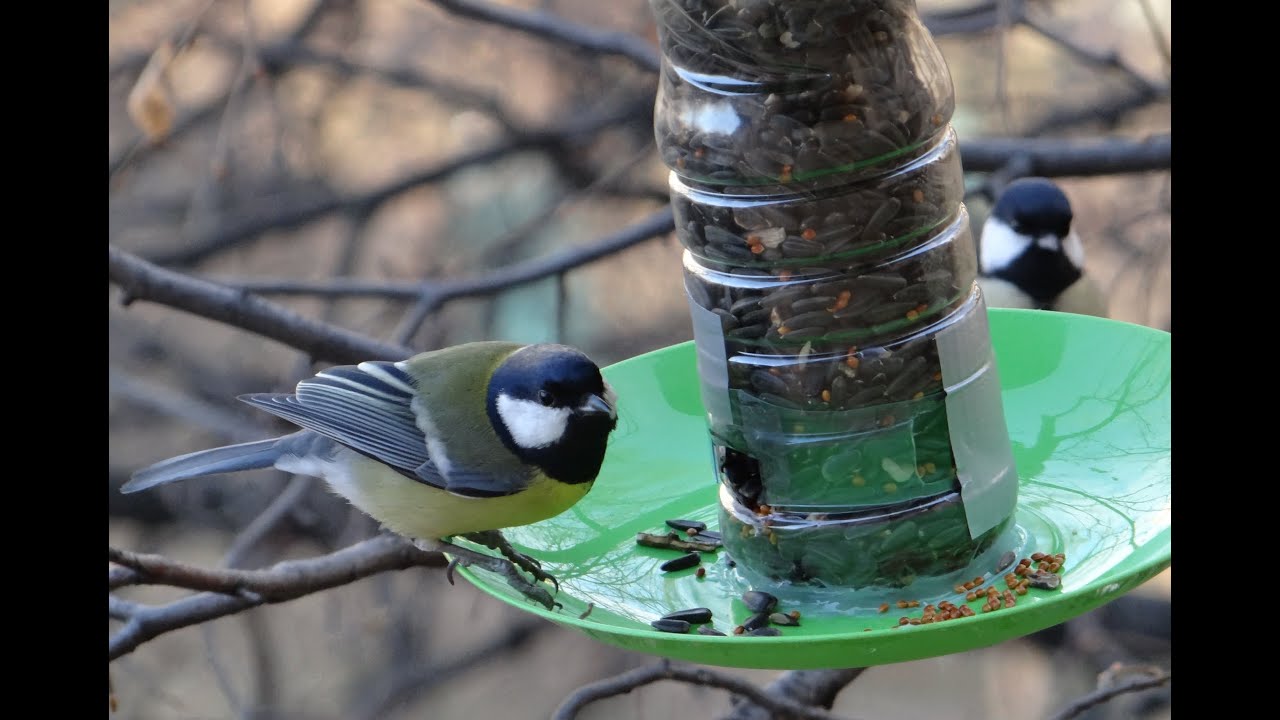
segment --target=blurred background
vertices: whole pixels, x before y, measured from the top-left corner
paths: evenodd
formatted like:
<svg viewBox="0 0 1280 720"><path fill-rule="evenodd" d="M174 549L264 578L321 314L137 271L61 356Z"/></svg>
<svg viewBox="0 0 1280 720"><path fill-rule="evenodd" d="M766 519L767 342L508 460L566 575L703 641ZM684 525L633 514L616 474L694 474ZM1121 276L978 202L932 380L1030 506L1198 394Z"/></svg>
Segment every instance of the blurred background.
<svg viewBox="0 0 1280 720"><path fill-rule="evenodd" d="M692 338L675 236L657 236L567 272L504 290L422 303L414 283L429 279L463 280L591 243L649 217L667 204L666 173L654 149L652 115L656 74L626 56L594 53L459 14L452 3L427 0L114 0L109 3L109 242L166 267L253 289L305 315L420 350L489 337L579 345L603 365ZM545 718L575 687L650 661L517 612L463 582L450 588L439 569L413 569L163 635L110 665L121 718ZM110 290L109 543L205 566L257 567L334 550L375 534L375 525L312 482L270 472L198 480L126 497L115 491L134 469L170 455L264 436L280 427L233 399L239 393L287 389L316 368L305 354L252 334L154 304L122 305L115 287ZM962 159L967 137L1140 138L1170 132L1170 0L1002 2L919 0L954 78ZM1169 663L1169 571L1128 597L1046 633L963 654L870 669L841 695L833 711L869 719L1040 717L1093 688L1096 675L1115 660ZM1170 328L1170 171L1061 177L1088 253L1087 269L1109 291L1112 318L1163 329ZM582 718L715 717L731 708L726 692L663 682L589 707ZM482 6L551 13L569 23L626 34L656 49L652 12L644 0L490 0ZM1169 716L1168 689L1126 696L1081 717L1160 718ZM241 533L283 491L290 505L282 520L250 544ZM134 588L121 597L156 603L186 594L169 588ZM975 233L984 215L983 174L970 174ZM774 672L733 671L763 685Z"/></svg>

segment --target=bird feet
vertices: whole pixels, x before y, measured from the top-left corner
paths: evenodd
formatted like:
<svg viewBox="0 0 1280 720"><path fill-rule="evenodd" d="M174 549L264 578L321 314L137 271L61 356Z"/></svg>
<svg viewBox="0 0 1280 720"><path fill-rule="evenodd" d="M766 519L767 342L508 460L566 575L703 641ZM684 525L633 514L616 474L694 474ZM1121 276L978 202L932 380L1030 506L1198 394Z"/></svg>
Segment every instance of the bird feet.
<svg viewBox="0 0 1280 720"><path fill-rule="evenodd" d="M465 535L466 538L484 546L497 550L506 558L534 577L539 582L550 581L559 593L559 587L558 580L552 575L542 570L540 561L532 557L516 551L498 530L492 530Z"/></svg>
<svg viewBox="0 0 1280 720"><path fill-rule="evenodd" d="M517 552L495 531L462 536L477 543L501 551L508 559L497 558L440 540L440 549L453 557L447 570L447 578L452 585L452 571L455 566L478 567L503 576L512 587L528 598L551 610L563 606L554 600L550 592L540 585L529 582L520 572L517 565L531 574L540 582L548 578L554 583L558 592L558 584L553 577L541 570L536 560ZM492 535L497 535L496 541Z"/></svg>

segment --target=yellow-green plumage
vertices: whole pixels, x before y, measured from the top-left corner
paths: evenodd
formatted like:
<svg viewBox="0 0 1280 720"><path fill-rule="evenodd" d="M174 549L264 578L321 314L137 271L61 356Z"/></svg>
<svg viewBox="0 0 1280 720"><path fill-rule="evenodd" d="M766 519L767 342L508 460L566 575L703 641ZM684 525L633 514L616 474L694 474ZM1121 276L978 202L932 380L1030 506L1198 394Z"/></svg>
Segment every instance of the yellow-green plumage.
<svg viewBox="0 0 1280 720"><path fill-rule="evenodd" d="M527 488L517 494L492 498L473 498L456 495L410 479L370 459L356 455L352 463L361 480L342 489L342 494L359 509L377 519L391 531L411 538L434 539L493 529L522 526L554 517L571 507L586 495L593 483L571 485L552 480L536 470ZM329 482L336 491L341 480L330 478Z"/></svg>

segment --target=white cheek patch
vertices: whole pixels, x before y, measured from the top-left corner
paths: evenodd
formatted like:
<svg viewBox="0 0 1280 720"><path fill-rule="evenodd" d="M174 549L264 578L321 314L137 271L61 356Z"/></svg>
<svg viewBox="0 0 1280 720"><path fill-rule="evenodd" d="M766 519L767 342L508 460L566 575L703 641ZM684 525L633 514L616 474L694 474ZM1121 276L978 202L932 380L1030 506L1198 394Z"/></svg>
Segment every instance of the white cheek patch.
<svg viewBox="0 0 1280 720"><path fill-rule="evenodd" d="M571 410L567 408L555 408L544 406L537 402L513 398L505 394L499 394L496 403L498 414L515 443L524 449L537 449L546 447L560 440L566 429Z"/></svg>
<svg viewBox="0 0 1280 720"><path fill-rule="evenodd" d="M1032 242L1031 238L1016 232L1005 222L993 216L988 219L984 226L981 238L980 258L981 272L989 275L1006 267L1023 252Z"/></svg>
<svg viewBox="0 0 1280 720"><path fill-rule="evenodd" d="M1080 270L1084 270L1085 256L1083 245L1077 234L1072 230L1062 242L1063 251L1073 265Z"/></svg>

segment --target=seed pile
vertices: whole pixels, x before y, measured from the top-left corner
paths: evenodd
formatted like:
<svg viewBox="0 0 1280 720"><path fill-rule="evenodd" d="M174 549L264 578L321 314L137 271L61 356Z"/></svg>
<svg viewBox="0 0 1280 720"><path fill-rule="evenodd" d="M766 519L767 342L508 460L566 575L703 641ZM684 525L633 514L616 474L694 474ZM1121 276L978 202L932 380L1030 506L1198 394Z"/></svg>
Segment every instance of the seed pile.
<svg viewBox="0 0 1280 720"><path fill-rule="evenodd" d="M989 580L982 575L953 588L955 593L964 598L959 605L947 600L924 606L920 617L901 616L895 629L902 626L928 624L967 617L977 614L967 603L982 601L980 611L986 613L1016 607L1017 598L1028 594L1030 589L1055 590L1061 586L1060 572L1067 558L1063 552L1053 555L1037 552L1021 559L1013 570L1002 577L1006 588L1001 591L996 585L994 576ZM895 606L900 609L919 607L919 601L899 600ZM880 605L879 613L886 613L891 609L889 603ZM1005 569L1012 563L1012 559L1000 565ZM1036 569L1032 569L1032 563L1036 563Z"/></svg>
<svg viewBox="0 0 1280 720"><path fill-rule="evenodd" d="M948 132L924 157L905 167L861 184L855 189L838 187L802 194L761 194L758 188L725 187L713 192L688 187L674 173L671 178L672 204L678 238L704 266L725 270L740 268L799 268L817 266L836 269L853 264L858 258L883 254L910 242L917 244L938 234L952 218L963 197L962 176L955 132Z"/></svg>
<svg viewBox="0 0 1280 720"><path fill-rule="evenodd" d="M659 549L680 551L684 554L675 556L661 563L659 567L662 572L673 572L698 567L696 574L699 579L705 576L705 569L700 566L703 553L713 553L722 546L721 535L717 532L708 530L706 524L700 521L681 519L669 519L664 523L674 531L663 534L641 532L636 535L637 545ZM686 537L681 537L680 532L684 533Z"/></svg>
<svg viewBox="0 0 1280 720"><path fill-rule="evenodd" d="M949 72L919 21L912 0L755 0L651 0L664 59L654 128L663 160L682 174L710 184L743 185L812 182L835 170L848 175L891 159L902 162L920 154L921 145L945 130L955 107Z"/></svg>
<svg viewBox="0 0 1280 720"><path fill-rule="evenodd" d="M759 506L754 512L735 502L729 509L722 504L720 521L725 546L735 559L771 580L852 588L905 587L919 578L946 574L968 566L976 557L987 550L1013 521L1012 517L972 539L959 492L953 492L939 498L918 502L903 509L845 515L814 513L799 516L773 512L769 506Z"/></svg>
<svg viewBox="0 0 1280 720"><path fill-rule="evenodd" d="M744 593L740 598L751 614L742 623L731 628L734 636L777 636L782 633L777 627L794 627L800 625L801 613L797 610L782 612L778 610L778 598L766 592L752 590ZM708 608L698 607L671 612L650 623L658 631L681 634L687 633L696 625L698 634L714 636L727 636L726 632L714 628L712 614Z"/></svg>
<svg viewBox="0 0 1280 720"><path fill-rule="evenodd" d="M700 365L723 356L723 367L702 368L706 391L728 399L710 410L710 434L721 480L735 502L720 509L725 544L743 565L772 579L822 585L903 587L919 576L954 571L988 548L1010 521L970 539L948 425L940 335L959 320L985 311L976 289L977 256L967 214L957 137L950 125L954 102L949 70L918 16L914 0L650 0L664 57L654 121L658 146L668 168L677 236L684 246L684 284L699 333ZM662 565L671 573L701 566L700 547L670 543L663 546L686 552ZM946 371L955 378L970 378L984 367L958 367L949 359Z"/></svg>
<svg viewBox="0 0 1280 720"><path fill-rule="evenodd" d="M1037 551L1015 562L1016 554L1010 550L999 558L992 573L979 575L954 587L955 601L947 599L924 605L918 617L901 616L894 628L943 622L1014 607L1019 597L1025 596L1032 590L1058 590L1061 586L1061 572L1067 562L1065 553L1050 554ZM688 633L696 626L698 635L773 636L783 634L779 628L800 626L801 613L797 610L780 611L778 597L764 591L748 590L739 597L750 614L727 633L714 627L712 611L704 606L673 611L652 622L651 626L658 631L681 634ZM669 520L665 523L693 537L720 537L699 521ZM921 600L901 599L894 603L884 602L878 608L878 614L888 614L892 609L907 610L921 607ZM674 532L664 536L641 533L637 538L646 537L645 546L658 547L678 541L679 536ZM1006 589L997 588L998 577L1003 580ZM704 577L704 568L698 567L697 577ZM982 602L977 611L970 604ZM911 541L899 539L903 544ZM662 570L668 570L664 562Z"/></svg>

